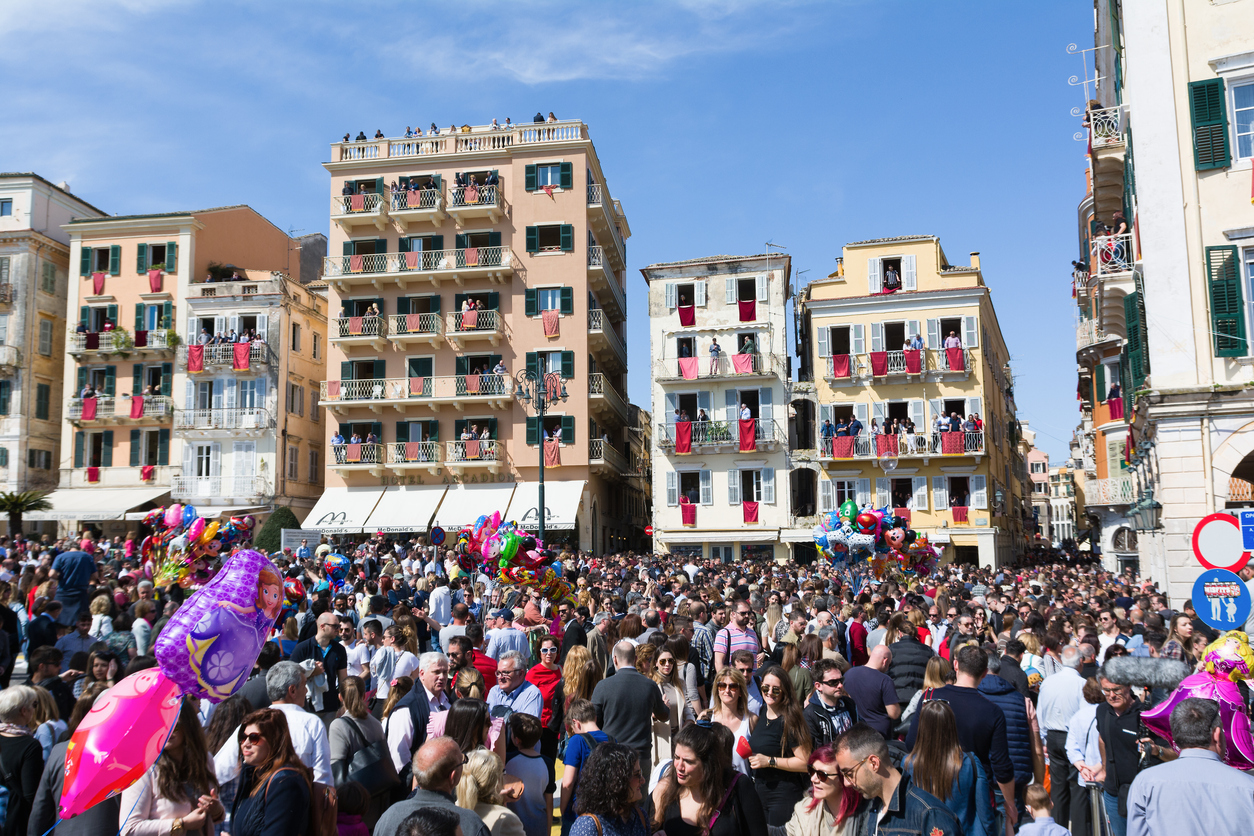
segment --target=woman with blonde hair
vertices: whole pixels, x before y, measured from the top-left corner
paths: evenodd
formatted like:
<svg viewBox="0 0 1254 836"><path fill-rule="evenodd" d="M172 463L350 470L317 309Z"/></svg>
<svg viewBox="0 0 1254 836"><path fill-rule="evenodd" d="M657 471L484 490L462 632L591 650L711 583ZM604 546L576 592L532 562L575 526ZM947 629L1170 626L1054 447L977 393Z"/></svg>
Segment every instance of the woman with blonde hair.
<svg viewBox="0 0 1254 836"><path fill-rule="evenodd" d="M469 753L456 789L457 806L476 812L493 836L525 836L523 825L519 817L502 803L503 765L495 754L485 749L475 749Z"/></svg>
<svg viewBox="0 0 1254 836"><path fill-rule="evenodd" d="M950 661L938 655L934 655L927 661L922 688L916 691L898 722L898 726L908 726L911 717L918 708L924 693L943 687L956 681L956 674Z"/></svg>
<svg viewBox="0 0 1254 836"><path fill-rule="evenodd" d="M472 699L485 700L488 689L482 673L473 667L468 667L458 671L452 683L454 691L458 699Z"/></svg>
<svg viewBox="0 0 1254 836"><path fill-rule="evenodd" d="M90 602L89 609L92 615L92 621L88 635L97 639L104 640L114 629L111 614L113 604L108 595L102 594L97 596Z"/></svg>
<svg viewBox="0 0 1254 836"><path fill-rule="evenodd" d="M382 717L387 718L391 713L400 699L411 691L414 685L414 680L409 676L401 676L396 678L393 682L383 707L380 713Z"/></svg>
<svg viewBox="0 0 1254 836"><path fill-rule="evenodd" d="M1021 668L1026 672L1030 669L1034 669L1043 675L1045 670L1045 663L1041 653L1041 643L1036 634L1028 630L1021 630L1017 638L1025 647L1025 652L1020 663Z"/></svg>
<svg viewBox="0 0 1254 836"><path fill-rule="evenodd" d="M653 678L657 653L657 646L649 642L637 646L636 661L636 668L639 673L649 678Z"/></svg>
<svg viewBox="0 0 1254 836"><path fill-rule="evenodd" d="M734 667L728 666L719 671L714 680L714 692L709 713L709 719L722 725L729 729L738 742L742 738L748 741L758 717L748 714L748 694L746 678ZM735 749L732 754L732 766L746 777L750 777L750 768L747 761Z"/></svg>
<svg viewBox="0 0 1254 836"><path fill-rule="evenodd" d="M409 645L413 643L413 638L404 626L397 624L391 624L384 630L381 647L374 655L370 663L370 669L376 683L376 699L386 699L390 692L391 682L403 676L413 677L417 671L419 660Z"/></svg>
<svg viewBox="0 0 1254 836"><path fill-rule="evenodd" d="M776 635L776 627L783 617L782 605L777 601L768 605L765 614L765 621L760 631L760 635L762 646L772 652L777 644Z"/></svg>
<svg viewBox="0 0 1254 836"><path fill-rule="evenodd" d="M563 708L568 708L573 699L583 699L590 700L596 685L603 677L602 673L593 662L589 650L584 645L575 645L570 648L562 668L562 679L565 704Z"/></svg>
<svg viewBox="0 0 1254 836"><path fill-rule="evenodd" d="M931 646L931 632L926 625L926 615L922 609L916 607L907 614L909 622L914 628L921 643L929 647Z"/></svg>
<svg viewBox="0 0 1254 836"><path fill-rule="evenodd" d="M49 691L44 688L35 688L38 698L32 722L34 729L34 737L41 745L45 762L52 747L59 741L61 736L67 729L67 724L61 719L56 702Z"/></svg>

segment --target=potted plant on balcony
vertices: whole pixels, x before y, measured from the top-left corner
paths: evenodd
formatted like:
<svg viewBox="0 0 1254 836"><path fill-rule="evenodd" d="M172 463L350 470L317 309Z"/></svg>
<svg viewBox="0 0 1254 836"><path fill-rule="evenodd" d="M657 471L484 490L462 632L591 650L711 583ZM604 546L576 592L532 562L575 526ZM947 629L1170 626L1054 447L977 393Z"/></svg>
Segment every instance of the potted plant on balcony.
<svg viewBox="0 0 1254 836"><path fill-rule="evenodd" d="M22 492L0 492L0 513L6 514L8 518L10 536L23 531L23 515L27 513L52 510L52 504L48 499L51 491L26 491Z"/></svg>
<svg viewBox="0 0 1254 836"><path fill-rule="evenodd" d="M168 328L166 331L167 348L174 349L181 345L181 338L175 328Z"/></svg>
<svg viewBox="0 0 1254 836"><path fill-rule="evenodd" d="M109 353L119 355L125 359L134 348L133 338L127 329L119 327L112 330L112 347Z"/></svg>

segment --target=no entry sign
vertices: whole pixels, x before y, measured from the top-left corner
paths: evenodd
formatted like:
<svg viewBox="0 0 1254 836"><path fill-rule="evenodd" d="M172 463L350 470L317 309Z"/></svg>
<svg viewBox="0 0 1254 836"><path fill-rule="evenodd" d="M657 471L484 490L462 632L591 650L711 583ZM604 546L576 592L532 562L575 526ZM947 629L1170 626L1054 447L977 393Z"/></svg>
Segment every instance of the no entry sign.
<svg viewBox="0 0 1254 836"><path fill-rule="evenodd" d="M1202 518L1194 529L1192 540L1192 549L1199 562L1208 569L1226 569L1234 572L1242 568L1250 558L1250 552L1244 549L1241 528L1236 518L1226 513L1215 513Z"/></svg>

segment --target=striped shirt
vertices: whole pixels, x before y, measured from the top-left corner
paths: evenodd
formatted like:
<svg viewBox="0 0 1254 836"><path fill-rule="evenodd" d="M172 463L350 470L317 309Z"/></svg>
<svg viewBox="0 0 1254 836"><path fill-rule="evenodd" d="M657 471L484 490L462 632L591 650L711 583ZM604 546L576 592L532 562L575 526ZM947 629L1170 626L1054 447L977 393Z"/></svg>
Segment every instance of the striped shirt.
<svg viewBox="0 0 1254 836"><path fill-rule="evenodd" d="M725 653L726 663L730 664L730 655L738 650L749 650L756 656L760 651L760 647L757 633L753 630L741 630L735 626L729 625L718 632L715 641L715 652Z"/></svg>

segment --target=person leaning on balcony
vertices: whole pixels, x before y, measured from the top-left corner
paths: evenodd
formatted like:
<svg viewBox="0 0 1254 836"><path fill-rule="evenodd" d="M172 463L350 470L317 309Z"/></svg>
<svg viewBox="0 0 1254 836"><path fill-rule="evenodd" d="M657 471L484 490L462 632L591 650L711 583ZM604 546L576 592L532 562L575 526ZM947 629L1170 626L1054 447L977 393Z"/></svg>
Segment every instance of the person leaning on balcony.
<svg viewBox="0 0 1254 836"><path fill-rule="evenodd" d="M904 350L921 350L924 346L922 338L919 334L915 334L912 339L908 339L904 347Z"/></svg>
<svg viewBox="0 0 1254 836"><path fill-rule="evenodd" d="M848 423L845 418L842 416L837 418L837 422L835 428L835 437L847 437L849 434L849 428Z"/></svg>
<svg viewBox="0 0 1254 836"><path fill-rule="evenodd" d="M492 370L493 374L498 375L504 375L508 374L508 370L502 359L501 361L499 358L497 363Z"/></svg>
<svg viewBox="0 0 1254 836"><path fill-rule="evenodd" d="M545 118L542 112L538 112L533 119L533 123L544 123Z"/></svg>
<svg viewBox="0 0 1254 836"><path fill-rule="evenodd" d="M547 122L554 122L558 121L556 116L555 116L553 111L549 111Z"/></svg>
<svg viewBox="0 0 1254 836"><path fill-rule="evenodd" d="M353 431L349 441L350 444L358 444L362 443L361 437L357 431Z"/></svg>
<svg viewBox="0 0 1254 836"><path fill-rule="evenodd" d="M384 135L381 130L377 129L374 138L379 139L384 138Z"/></svg>
<svg viewBox="0 0 1254 836"><path fill-rule="evenodd" d="M96 396L96 390L94 386L91 382L88 382L86 386L84 386L79 395L80 398L88 398Z"/></svg>
<svg viewBox="0 0 1254 836"><path fill-rule="evenodd" d="M211 340L211 336L206 328L202 328L199 335L197 341L199 345L208 345Z"/></svg>
<svg viewBox="0 0 1254 836"><path fill-rule="evenodd" d="M836 429L833 425L830 419L825 419L820 428L820 436L823 442L823 450L830 450L832 444L832 440L836 434Z"/></svg>
<svg viewBox="0 0 1254 836"><path fill-rule="evenodd" d="M76 333L89 333L89 328L85 322L80 321L76 327Z"/></svg>
<svg viewBox="0 0 1254 836"><path fill-rule="evenodd" d="M1112 227L1114 235L1122 235L1129 232L1129 226L1122 211L1116 210L1112 216Z"/></svg>
<svg viewBox="0 0 1254 836"><path fill-rule="evenodd" d="M848 427L848 436L859 436L864 428L861 422L855 416L850 421Z"/></svg>
<svg viewBox="0 0 1254 836"><path fill-rule="evenodd" d="M343 138L343 142L347 142L351 141L351 132L346 132Z"/></svg>
<svg viewBox="0 0 1254 836"><path fill-rule="evenodd" d="M718 343L717 338L713 338L709 348L710 362L710 374L716 373L721 355L722 349Z"/></svg>
<svg viewBox="0 0 1254 836"><path fill-rule="evenodd" d="M962 430L966 433L972 433L976 432L976 425L971 415L968 415L964 422L962 424Z"/></svg>
<svg viewBox="0 0 1254 836"><path fill-rule="evenodd" d="M951 432L957 432L961 431L962 424L962 420L958 413L955 411L951 413L949 421L948 430Z"/></svg>
<svg viewBox="0 0 1254 836"><path fill-rule="evenodd" d="M950 331L948 336L944 339L944 348L948 349L951 348L961 348L962 346L961 340L957 336L954 331Z"/></svg>
<svg viewBox="0 0 1254 836"><path fill-rule="evenodd" d="M360 131L356 138L356 141L366 141L367 139L366 135L365 135L364 131Z"/></svg>
<svg viewBox="0 0 1254 836"><path fill-rule="evenodd" d="M499 184L499 179L496 170L491 170L485 178L484 185L487 186L495 186Z"/></svg>
<svg viewBox="0 0 1254 836"><path fill-rule="evenodd" d="M366 444L378 444L379 440L378 436L373 432L368 432L365 441Z"/></svg>

